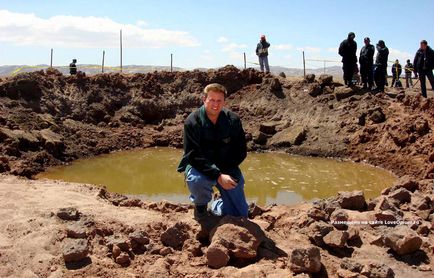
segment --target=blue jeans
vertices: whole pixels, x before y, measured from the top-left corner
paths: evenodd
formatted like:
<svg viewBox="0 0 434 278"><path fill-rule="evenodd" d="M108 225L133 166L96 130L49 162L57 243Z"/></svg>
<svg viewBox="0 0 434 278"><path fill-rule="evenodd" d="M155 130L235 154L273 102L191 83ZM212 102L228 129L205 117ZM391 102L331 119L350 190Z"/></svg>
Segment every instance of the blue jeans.
<svg viewBox="0 0 434 278"><path fill-rule="evenodd" d="M267 73L271 72L270 71L268 60L268 56L259 56L259 62L261 71L264 72L264 66L265 68L265 72Z"/></svg>
<svg viewBox="0 0 434 278"><path fill-rule="evenodd" d="M217 215L226 215L248 217L248 205L245 198L244 191L244 179L240 171L237 177L239 180L237 185L234 189L226 190L219 185L216 180L213 180L192 167L186 174L186 181L191 194L190 198L194 203L196 205L206 205L211 201L213 192L213 186L217 187L221 195L221 199L215 200L211 206L213 213Z"/></svg>

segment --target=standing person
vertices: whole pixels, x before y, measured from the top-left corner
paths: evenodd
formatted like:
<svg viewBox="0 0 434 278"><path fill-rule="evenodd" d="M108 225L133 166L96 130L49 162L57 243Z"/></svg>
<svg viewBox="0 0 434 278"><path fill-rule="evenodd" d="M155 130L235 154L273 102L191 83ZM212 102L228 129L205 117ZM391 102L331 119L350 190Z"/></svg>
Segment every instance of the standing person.
<svg viewBox="0 0 434 278"><path fill-rule="evenodd" d="M398 87L403 87L397 85L401 83L399 80L400 76L402 72L402 68L401 64L400 64L398 59L396 59L396 60L392 67L392 81L391 86L392 88L395 84L397 88ZM395 83L396 81L396 85Z"/></svg>
<svg viewBox="0 0 434 278"><path fill-rule="evenodd" d="M377 49L377 53L375 62L375 66L374 77L376 85L376 91L379 92L384 92L384 88L386 83L387 69L387 64L389 53L389 51L385 44L384 40L379 40L376 46Z"/></svg>
<svg viewBox="0 0 434 278"><path fill-rule="evenodd" d="M352 86L352 80L354 72L357 62L357 58L356 54L357 48L357 44L354 40L356 35L352 32L351 31L348 35L347 39L343 40L340 45L339 50L339 55L342 56L343 69L344 75L343 75L345 83L348 86Z"/></svg>
<svg viewBox="0 0 434 278"><path fill-rule="evenodd" d="M412 88L413 87L412 76L412 74L414 70L413 64L411 63L410 59L408 59L404 69L405 69L406 89L410 87L410 84Z"/></svg>
<svg viewBox="0 0 434 278"><path fill-rule="evenodd" d="M359 60L360 66L360 72L363 85L363 88L371 90L371 89L373 85L373 58L375 51L375 50L374 46L370 44L370 38L366 37L364 40L365 45L362 48L360 52Z"/></svg>
<svg viewBox="0 0 434 278"><path fill-rule="evenodd" d="M186 181L191 194L190 199L195 203L194 218L199 221L205 220L209 215L206 205L212 200L213 186L217 187L221 195L221 200L214 201L212 208L215 215L227 215L247 217L248 213L248 207L244 193L244 179L239 166L247 155L245 135L240 118L235 113L224 108L227 91L222 85L215 83L205 86L203 98L203 104L200 108L189 115L184 124L184 153L177 170L185 173Z"/></svg>
<svg viewBox="0 0 434 278"><path fill-rule="evenodd" d="M270 43L266 41L266 39L265 35L261 35L260 40L261 41L257 44L256 51L256 55L258 56L259 60L260 68L263 73L265 67L265 73L269 73L270 72L268 60L268 48L270 47Z"/></svg>
<svg viewBox="0 0 434 278"><path fill-rule="evenodd" d="M77 65L76 67L77 60L75 59L73 59L69 66L70 74L73 75L77 74Z"/></svg>
<svg viewBox="0 0 434 278"><path fill-rule="evenodd" d="M434 87L434 78L433 74L434 62L434 50L428 46L427 40L422 40L420 43L420 49L416 53L413 63L415 71L415 76L417 77L419 76L421 87L422 96L426 98L427 97L426 84L426 77L427 77L431 85L432 90Z"/></svg>

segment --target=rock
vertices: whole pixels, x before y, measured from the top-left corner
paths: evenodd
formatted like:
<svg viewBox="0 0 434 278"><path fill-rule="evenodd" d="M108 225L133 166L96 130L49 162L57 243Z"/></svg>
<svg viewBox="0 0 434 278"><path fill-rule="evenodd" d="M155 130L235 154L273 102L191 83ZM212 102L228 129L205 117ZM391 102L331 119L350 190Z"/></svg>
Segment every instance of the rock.
<svg viewBox="0 0 434 278"><path fill-rule="evenodd" d="M258 216L262 215L265 211L262 207L259 206L254 203L251 203L249 206L249 210L248 217L251 219L256 218L254 217Z"/></svg>
<svg viewBox="0 0 434 278"><path fill-rule="evenodd" d="M265 145L267 143L268 137L265 133L261 132L260 132L256 134L255 135L253 139L253 142L259 145Z"/></svg>
<svg viewBox="0 0 434 278"><path fill-rule="evenodd" d="M360 274L364 275L368 278L393 278L396 276L391 268L384 264L378 263L370 263L366 265L365 265Z"/></svg>
<svg viewBox="0 0 434 278"><path fill-rule="evenodd" d="M275 134L270 140L269 144L276 147L289 147L293 145L301 145L306 138L307 134L307 130L302 126L293 126L288 128L287 128Z"/></svg>
<svg viewBox="0 0 434 278"><path fill-rule="evenodd" d="M369 119L374 123L381 123L385 121L386 119L386 117L381 108L376 108L370 111L369 112Z"/></svg>
<svg viewBox="0 0 434 278"><path fill-rule="evenodd" d="M322 91L322 89L320 85L318 83L314 82L315 83L310 83L307 87L308 92L310 96L315 97L321 95Z"/></svg>
<svg viewBox="0 0 434 278"><path fill-rule="evenodd" d="M337 231L336 230L329 232L323 239L325 244L331 247L336 248L341 248L345 247L349 236L348 232L344 231Z"/></svg>
<svg viewBox="0 0 434 278"><path fill-rule="evenodd" d="M159 252L161 256L166 256L173 253L173 249L170 247L164 247L159 251L161 252Z"/></svg>
<svg viewBox="0 0 434 278"><path fill-rule="evenodd" d="M346 222L348 222L349 217L347 212L345 210L341 209L338 209L334 211L333 212L330 216L330 221L332 225L336 228L340 230L344 230L347 229L347 225Z"/></svg>
<svg viewBox="0 0 434 278"><path fill-rule="evenodd" d="M363 265L357 262L347 258L345 258L341 261L340 266L341 268L347 270L351 271L352 272L359 273L362 271L363 267Z"/></svg>
<svg viewBox="0 0 434 278"><path fill-rule="evenodd" d="M424 223L422 224L417 228L416 232L420 235L424 236L428 236L430 232L430 226L428 224Z"/></svg>
<svg viewBox="0 0 434 278"><path fill-rule="evenodd" d="M396 213L391 210L385 210L383 211L379 211L374 214L375 216L376 223L372 223L371 226L376 226L381 225L392 226L392 227L397 225L398 217Z"/></svg>
<svg viewBox="0 0 434 278"><path fill-rule="evenodd" d="M427 196L419 192L416 192L412 194L411 199L411 206L413 210L420 211L427 210L431 209L431 199Z"/></svg>
<svg viewBox="0 0 434 278"><path fill-rule="evenodd" d="M307 236L308 234L310 240L316 245L321 247L325 245L323 238L329 233L334 230L333 226L325 222L321 221L316 221L309 225L307 231Z"/></svg>
<svg viewBox="0 0 434 278"><path fill-rule="evenodd" d="M114 245L112 249L112 255L113 259L117 260L115 259L121 254L122 250L116 245Z"/></svg>
<svg viewBox="0 0 434 278"><path fill-rule="evenodd" d="M397 180L392 186L392 188L396 189L400 188L404 188L412 192L416 191L419 187L419 183L416 181L411 177L406 175Z"/></svg>
<svg viewBox="0 0 434 278"><path fill-rule="evenodd" d="M229 252L227 248L220 245L213 245L208 248L206 254L207 264L209 267L217 269L226 266L229 261L230 257L229 256Z"/></svg>
<svg viewBox="0 0 434 278"><path fill-rule="evenodd" d="M300 273L304 272L311 273L316 273L320 271L322 266L321 262L320 249L317 247L308 247L306 248L297 248L293 250L290 254L289 259L289 266L291 270L295 273Z"/></svg>
<svg viewBox="0 0 434 278"><path fill-rule="evenodd" d="M343 86L335 88L334 94L337 101L339 101L343 99L348 98L354 95L355 93L355 91L351 88L346 87Z"/></svg>
<svg viewBox="0 0 434 278"><path fill-rule="evenodd" d="M340 278L357 278L361 275L359 273L355 273L345 269L338 269L336 273L337 277Z"/></svg>
<svg viewBox="0 0 434 278"><path fill-rule="evenodd" d="M280 98L284 98L285 96L283 93L282 89L282 85L279 80L280 79L272 77L270 78L265 78L262 80L261 89L272 93L277 97Z"/></svg>
<svg viewBox="0 0 434 278"><path fill-rule="evenodd" d="M348 241L352 241L359 240L360 238L359 232L359 228L352 226L350 227L349 227L347 231L348 233Z"/></svg>
<svg viewBox="0 0 434 278"><path fill-rule="evenodd" d="M150 241L149 238L148 234L144 231L135 231L131 233L128 236L131 241L135 241L136 243L144 245L149 244Z"/></svg>
<svg viewBox="0 0 434 278"><path fill-rule="evenodd" d="M328 220L328 216L326 212L323 210L316 208L312 208L308 210L307 215L316 221L323 220L321 221L325 221Z"/></svg>
<svg viewBox="0 0 434 278"><path fill-rule="evenodd" d="M279 75L280 77L285 78L286 78L286 74L284 72L280 72Z"/></svg>
<svg viewBox="0 0 434 278"><path fill-rule="evenodd" d="M399 226L394 229L390 231L386 234L384 239L385 245L395 251L399 255L404 255L412 253L420 249L422 244L422 240L413 230L406 226Z"/></svg>
<svg viewBox="0 0 434 278"><path fill-rule="evenodd" d="M413 125L414 130L421 136L423 136L429 133L430 129L428 121L425 119L416 119Z"/></svg>
<svg viewBox="0 0 434 278"><path fill-rule="evenodd" d="M106 238L106 245L110 251L111 250L112 250L114 246L121 248L119 249L125 252L129 252L131 246L129 240L123 236L119 235L114 235Z"/></svg>
<svg viewBox="0 0 434 278"><path fill-rule="evenodd" d="M229 216L225 216L211 232L209 237L211 242L210 246L219 245L217 246L222 246L230 250L230 254L231 258L242 259L254 259L257 255L257 250L260 244L265 238L265 234L258 225L248 219Z"/></svg>
<svg viewBox="0 0 434 278"><path fill-rule="evenodd" d="M203 253L201 247L202 247L200 242L198 240L189 238L191 239L187 239L184 243L182 250L185 250L190 253L195 257L198 257L203 255Z"/></svg>
<svg viewBox="0 0 434 278"><path fill-rule="evenodd" d="M115 258L116 263L117 263L123 266L126 266L130 264L130 258L128 254L129 253L123 252L122 251L116 259Z"/></svg>
<svg viewBox="0 0 434 278"><path fill-rule="evenodd" d="M319 82L321 86L322 87L329 86L333 84L333 76L331 75L325 74L321 74L319 77Z"/></svg>
<svg viewBox="0 0 434 278"><path fill-rule="evenodd" d="M190 238L189 232L191 228L188 224L181 222L177 222L177 223L163 232L160 237L162 242L165 246L169 246L177 250L180 250L187 239Z"/></svg>
<svg viewBox="0 0 434 278"><path fill-rule="evenodd" d="M308 74L305 76L305 80L307 83L311 83L315 81L315 74Z"/></svg>
<svg viewBox="0 0 434 278"><path fill-rule="evenodd" d="M270 135L274 135L276 132L276 127L277 123L271 122L264 122L266 123L261 123L259 129L260 132Z"/></svg>
<svg viewBox="0 0 434 278"><path fill-rule="evenodd" d="M67 236L71 238L86 238L87 234L86 228L82 226L77 224L72 224L74 225L71 225L66 228Z"/></svg>
<svg viewBox="0 0 434 278"><path fill-rule="evenodd" d="M388 195L390 199L392 199L395 203L399 205L399 204L406 203L410 202L411 198L411 192L408 190L404 188L398 188L398 189L392 192Z"/></svg>
<svg viewBox="0 0 434 278"><path fill-rule="evenodd" d="M65 239L63 243L63 256L64 260L66 263L71 262L75 262L80 261L87 257L88 253L89 253L89 249L87 240L81 239Z"/></svg>
<svg viewBox="0 0 434 278"><path fill-rule="evenodd" d="M72 207L68 207L66 208L60 208L57 212L56 214L60 219L68 221L72 220L74 221L78 220L80 216L79 212L76 208Z"/></svg>
<svg viewBox="0 0 434 278"><path fill-rule="evenodd" d="M62 154L65 148L65 147L62 136L54 132L50 129L44 129L39 132L39 133L41 137L41 141L48 153L49 153L55 156L58 156Z"/></svg>
<svg viewBox="0 0 434 278"><path fill-rule="evenodd" d="M365 210L367 206L363 191L354 191L352 192L339 192L338 195L338 202L341 207L345 209L356 210L361 211Z"/></svg>

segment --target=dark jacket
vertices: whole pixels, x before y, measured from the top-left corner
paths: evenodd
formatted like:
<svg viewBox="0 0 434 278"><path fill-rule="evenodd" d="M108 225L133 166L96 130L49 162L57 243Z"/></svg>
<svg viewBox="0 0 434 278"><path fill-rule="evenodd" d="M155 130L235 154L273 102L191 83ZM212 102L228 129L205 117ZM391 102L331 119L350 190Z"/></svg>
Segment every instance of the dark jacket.
<svg viewBox="0 0 434 278"><path fill-rule="evenodd" d="M407 63L405 66L405 72L406 74L410 74L411 75L414 70L413 64L411 63Z"/></svg>
<svg viewBox="0 0 434 278"><path fill-rule="evenodd" d="M247 151L245 135L240 118L234 113L225 109L222 110L215 125L209 120L206 114L204 105L199 109L191 113L186 120L184 126L184 154L177 169L180 172L187 171L191 166L212 179L217 179L221 173L227 174L236 177L236 173L240 172L238 167L247 156Z"/></svg>
<svg viewBox="0 0 434 278"><path fill-rule="evenodd" d="M70 74L72 74L70 75L77 74L77 67L75 63L70 63L69 68L70 70Z"/></svg>
<svg viewBox="0 0 434 278"><path fill-rule="evenodd" d="M392 76L394 77L398 77L400 76L402 72L402 68L401 64L397 63L399 64L394 63L392 67Z"/></svg>
<svg viewBox="0 0 434 278"><path fill-rule="evenodd" d="M360 52L359 63L365 65L373 65L373 58L375 51L375 49L373 45L370 44L366 46L363 46Z"/></svg>
<svg viewBox="0 0 434 278"><path fill-rule="evenodd" d="M416 53L413 64L416 71L419 72L423 70L433 70L434 66L434 50L428 46L427 47L425 52L421 49L419 49Z"/></svg>
<svg viewBox="0 0 434 278"><path fill-rule="evenodd" d="M270 43L266 41L261 41L257 44L256 51L256 55L260 57L263 57L268 56L268 48L270 47Z"/></svg>
<svg viewBox="0 0 434 278"><path fill-rule="evenodd" d="M387 67L387 63L389 54L389 51L387 47L386 46L382 47L378 45L377 46L377 53L375 62L377 66L380 66Z"/></svg>
<svg viewBox="0 0 434 278"><path fill-rule="evenodd" d="M339 50L338 52L341 57L342 55L342 62L345 63L357 63L357 58L356 54L357 48L357 43L349 38L350 34L347 39L342 41L340 45Z"/></svg>

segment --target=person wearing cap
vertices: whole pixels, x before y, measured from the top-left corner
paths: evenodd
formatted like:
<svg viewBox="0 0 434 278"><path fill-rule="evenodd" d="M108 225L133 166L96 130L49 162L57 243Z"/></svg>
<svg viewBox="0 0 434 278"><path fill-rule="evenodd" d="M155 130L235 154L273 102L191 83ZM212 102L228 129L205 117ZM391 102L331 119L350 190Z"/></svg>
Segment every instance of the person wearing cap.
<svg viewBox="0 0 434 278"><path fill-rule="evenodd" d="M408 59L404 69L405 71L406 88L409 88L411 84L411 87L413 87L412 76L412 74L414 70L413 64L411 63L410 59Z"/></svg>
<svg viewBox="0 0 434 278"><path fill-rule="evenodd" d="M338 53L342 57L343 69L343 73L344 81L347 86L352 86L352 80L355 68L356 68L357 60L356 52L357 50L357 44L354 40L355 38L355 34L351 31L348 35L347 39L343 40L340 45Z"/></svg>
<svg viewBox="0 0 434 278"><path fill-rule="evenodd" d="M247 148L245 135L240 118L236 113L224 108L227 91L225 87L213 82L205 87L202 99L204 104L197 110L191 113L187 118L184 125L184 153L177 170L185 173L186 183L191 194L190 199L195 204L194 218L200 223L210 217L207 206L212 199L214 185L219 191L222 198L212 201L211 211L215 215L226 215L248 217L248 207L244 192L244 179L239 166L247 156Z"/></svg>
<svg viewBox="0 0 434 278"><path fill-rule="evenodd" d="M269 73L270 71L268 60L268 49L270 46L270 44L266 39L265 35L261 35L260 40L261 41L257 44L256 51L256 52L257 57L258 55L260 68L262 72Z"/></svg>
<svg viewBox="0 0 434 278"><path fill-rule="evenodd" d="M384 40L379 40L376 46L377 52L375 63L374 77L376 86L376 91L379 92L384 92L384 88L386 83L387 69L387 64L389 53L389 51L385 44Z"/></svg>
<svg viewBox="0 0 434 278"><path fill-rule="evenodd" d="M434 78L433 74L434 62L434 50L428 46L427 40L422 40L420 43L420 47L415 56L413 63L415 72L415 76L419 78L421 86L421 92L423 97L427 98L426 83L426 77L427 77L431 85L432 90L434 87Z"/></svg>
<svg viewBox="0 0 434 278"><path fill-rule="evenodd" d="M373 58L375 51L375 50L374 46L370 44L370 38L366 37L364 40L365 45L362 48L360 52L359 60L360 66L360 72L363 85L363 88L371 90L371 89L373 85Z"/></svg>
<svg viewBox="0 0 434 278"><path fill-rule="evenodd" d="M401 64L400 64L398 59L396 59L396 60L392 67L392 81L391 86L392 88L395 84L397 88L398 87L403 87L397 85L401 82L398 82L401 74L402 72L402 68Z"/></svg>
<svg viewBox="0 0 434 278"><path fill-rule="evenodd" d="M75 59L73 59L69 66L70 74L73 75L77 74L77 64L76 66L77 60Z"/></svg>

